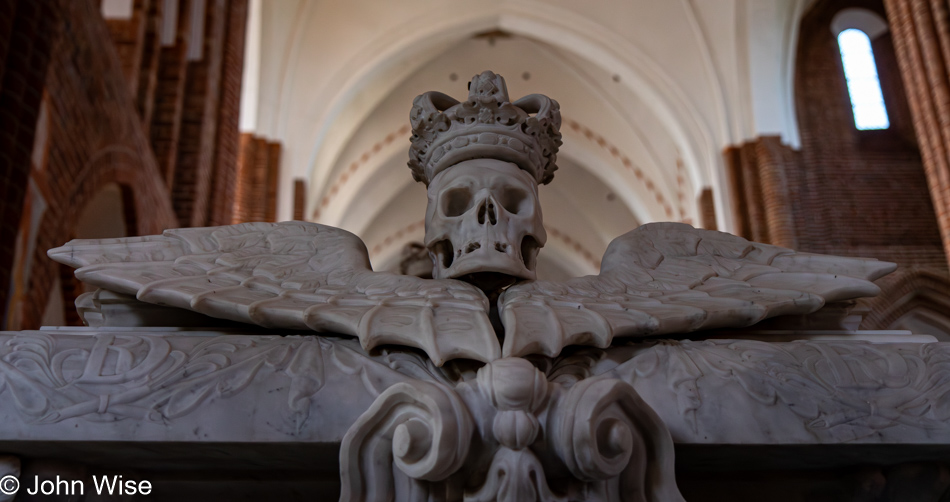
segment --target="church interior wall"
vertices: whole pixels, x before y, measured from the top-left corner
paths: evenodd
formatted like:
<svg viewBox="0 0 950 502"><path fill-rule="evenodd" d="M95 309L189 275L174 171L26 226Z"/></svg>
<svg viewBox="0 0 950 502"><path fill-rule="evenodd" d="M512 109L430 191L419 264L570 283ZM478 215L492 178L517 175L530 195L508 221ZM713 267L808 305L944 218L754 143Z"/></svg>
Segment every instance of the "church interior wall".
<svg viewBox="0 0 950 502"><path fill-rule="evenodd" d="M880 33L872 43L891 127L884 130L856 130L838 46L831 24L836 14L845 9L859 7L886 18L883 2L817 1L801 20L795 82L801 148L796 151L772 137L765 137L725 150L731 174L739 234L752 239L820 253L868 256L899 263L898 271L880 280L883 288L898 288L922 275L947 276L947 263L931 198L927 196L927 182L890 33ZM872 315L865 320L865 329L884 329L896 319ZM866 301L873 311L893 305L894 298L879 297Z"/></svg>
<svg viewBox="0 0 950 502"><path fill-rule="evenodd" d="M29 145L20 146L19 166L25 166L27 174L9 200L13 203L21 196L20 206L3 214L16 232L8 242L17 242L15 259L4 270L13 272L5 318L7 329L39 328L57 281L66 290L59 268L45 257L45 249L80 235L79 217L105 186L117 187L124 209L125 231L132 235L159 233L166 228L209 222L231 223L232 208L221 202L236 191L237 115L241 67L223 70L223 59L229 57L232 65L244 39L228 35L227 26L237 26L243 34L244 2L211 2L202 14L205 59L189 61L184 47L187 30L179 30L179 39L166 47L149 38L160 36L162 2L135 1L130 18L103 20L99 2L40 2L35 14L45 20L45 27L25 39L48 43L48 65L31 45L15 44L7 56L10 78L17 74L13 60L22 58L44 71L32 73L32 90L20 102L25 123L14 138ZM0 91L9 99L29 81L19 75L18 81ZM32 2L11 2L18 18L32 12ZM195 10L179 9L179 27L188 26L187 19ZM64 309L71 311L73 295L67 294ZM212 88L221 99L204 99Z"/></svg>

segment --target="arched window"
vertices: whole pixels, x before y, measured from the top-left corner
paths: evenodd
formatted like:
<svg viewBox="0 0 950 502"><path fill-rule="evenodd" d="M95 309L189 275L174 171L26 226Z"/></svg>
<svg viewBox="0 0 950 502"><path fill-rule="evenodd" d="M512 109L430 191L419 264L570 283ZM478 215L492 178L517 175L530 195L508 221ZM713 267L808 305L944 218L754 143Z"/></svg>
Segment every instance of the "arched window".
<svg viewBox="0 0 950 502"><path fill-rule="evenodd" d="M887 129L890 125L884 102L879 79L869 37L865 32L854 28L849 28L840 32L837 37L842 60L855 123L858 130L866 130Z"/></svg>

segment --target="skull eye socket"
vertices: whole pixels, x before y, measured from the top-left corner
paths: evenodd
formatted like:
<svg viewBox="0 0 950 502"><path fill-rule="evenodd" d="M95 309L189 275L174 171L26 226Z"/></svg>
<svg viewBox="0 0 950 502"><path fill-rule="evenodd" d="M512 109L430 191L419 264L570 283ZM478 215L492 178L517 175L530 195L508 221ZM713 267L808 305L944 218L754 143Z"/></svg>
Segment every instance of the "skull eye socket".
<svg viewBox="0 0 950 502"><path fill-rule="evenodd" d="M527 193L523 190L513 187L506 187L502 193L500 203L509 214L517 214L527 207L528 197Z"/></svg>
<svg viewBox="0 0 950 502"><path fill-rule="evenodd" d="M464 187L449 189L443 194L441 203L443 214L448 217L457 217L467 212L472 206L472 193L468 188Z"/></svg>

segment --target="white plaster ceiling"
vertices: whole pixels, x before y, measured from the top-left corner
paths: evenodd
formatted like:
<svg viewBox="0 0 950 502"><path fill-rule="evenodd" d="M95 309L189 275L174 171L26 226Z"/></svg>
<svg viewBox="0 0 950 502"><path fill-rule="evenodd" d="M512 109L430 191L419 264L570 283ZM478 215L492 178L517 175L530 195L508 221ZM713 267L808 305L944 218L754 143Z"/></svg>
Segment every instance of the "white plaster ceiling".
<svg viewBox="0 0 950 502"><path fill-rule="evenodd" d="M283 144L279 216L289 218L294 177L308 180L307 219L348 229L364 238L377 268L393 266L402 243L421 239L425 202L424 186L413 183L406 167L411 99L424 91L439 90L462 100L470 77L488 68L506 77L512 99L537 91L558 100L562 108L564 145L559 156L560 172L540 193L550 240L541 255L543 268L552 275L593 273L609 240L639 224L654 221L685 221L698 224L697 196L703 188L713 188L720 228L731 229L730 196L722 163L722 149L760 135L777 134L789 145L798 146L791 82L797 23L808 0L615 0L599 2L488 0L475 4L454 0L373 1L252 0L242 111L242 128Z"/></svg>

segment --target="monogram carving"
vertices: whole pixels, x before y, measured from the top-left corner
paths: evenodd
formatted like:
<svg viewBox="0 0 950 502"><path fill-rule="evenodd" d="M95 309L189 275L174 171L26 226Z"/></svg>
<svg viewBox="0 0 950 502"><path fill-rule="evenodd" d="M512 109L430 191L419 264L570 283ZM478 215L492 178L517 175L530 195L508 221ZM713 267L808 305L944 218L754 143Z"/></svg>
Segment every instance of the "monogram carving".
<svg viewBox="0 0 950 502"><path fill-rule="evenodd" d="M177 337L188 343L176 343L176 337L102 332L89 336L69 336L36 332L12 337L2 343L0 362L0 394L24 416L34 423L53 423L72 418L106 422L127 419L157 422L168 422L191 413L213 400L231 397L244 391L262 371L282 374L291 380L283 415L298 428L309 418L312 397L325 385L324 371L328 366L356 377L372 395L377 395L389 385L408 378L388 366L415 368L423 374L429 362L419 356L382 354L375 362L357 347L347 342L309 336L284 337L235 335Z"/></svg>

